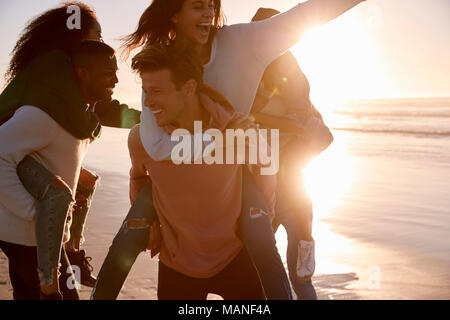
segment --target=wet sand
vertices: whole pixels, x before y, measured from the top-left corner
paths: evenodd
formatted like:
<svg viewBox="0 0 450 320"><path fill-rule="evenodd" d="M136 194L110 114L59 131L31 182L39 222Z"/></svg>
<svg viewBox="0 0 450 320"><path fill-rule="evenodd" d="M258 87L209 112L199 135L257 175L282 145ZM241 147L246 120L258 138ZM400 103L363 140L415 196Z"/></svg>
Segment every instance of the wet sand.
<svg viewBox="0 0 450 320"><path fill-rule="evenodd" d="M316 236L316 247L317 267L313 282L320 299L450 299L450 290L449 264L416 255L410 255L371 243L348 238L330 231L329 225L324 222L318 221L315 226L316 232L322 236ZM96 171L101 174L102 179L95 196L85 232L86 239L85 248L89 256L91 256L95 274L97 274L115 234L119 229L129 207L127 177L121 174ZM157 300L157 258L151 259L149 254L142 253L138 258L118 298L122 300ZM12 299L12 290L8 275L7 258L0 252L0 300ZM280 230L276 235L280 252L284 257L285 247L284 232ZM82 287L81 293L82 299L89 299L91 288ZM210 295L208 299L221 299L217 296Z"/></svg>

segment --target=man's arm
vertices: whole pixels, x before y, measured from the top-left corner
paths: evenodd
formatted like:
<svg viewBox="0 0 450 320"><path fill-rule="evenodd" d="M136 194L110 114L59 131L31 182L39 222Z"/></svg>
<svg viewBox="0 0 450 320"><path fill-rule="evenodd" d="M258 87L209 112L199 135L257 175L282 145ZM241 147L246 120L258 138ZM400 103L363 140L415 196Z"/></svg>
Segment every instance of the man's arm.
<svg viewBox="0 0 450 320"><path fill-rule="evenodd" d="M130 179L130 200L133 204L141 188L151 180L146 169L144 165L144 159L148 156L142 145L140 137L139 126L138 124L130 131L128 139L128 144L129 152L131 160Z"/></svg>
<svg viewBox="0 0 450 320"><path fill-rule="evenodd" d="M296 59L291 52L287 52L269 65L266 69L263 78L264 88L273 94L278 96L284 104L290 108L299 110L297 111L302 117L305 121L312 113L310 97L310 85L308 80L303 72L300 68Z"/></svg>
<svg viewBox="0 0 450 320"><path fill-rule="evenodd" d="M224 149L224 154L226 157L231 147L233 150L235 164L240 156L243 157L250 171L254 174L260 174L263 167L264 168L271 168L272 164L278 163L278 160L273 159L275 155L277 158L277 151L273 152L272 151L271 143L275 142L270 140L272 139L272 134L268 132L268 136L263 136L258 124L254 122L248 117L238 113L236 113L226 127L227 130L234 130L235 135L232 136L230 141L228 141L228 134L225 134ZM238 140L245 139L245 150L242 150L236 142L236 137ZM246 133L248 129L255 130L256 136L256 140L251 138L252 134L246 137ZM262 154L269 158L264 160L261 157ZM239 129L244 130L240 133L235 132ZM257 157L252 160L252 155ZM245 152L245 154L240 154L241 152ZM242 132L245 136L241 136ZM274 144L275 146L279 144Z"/></svg>
<svg viewBox="0 0 450 320"><path fill-rule="evenodd" d="M289 132L299 134L303 134L305 130L300 127L293 121L288 119L269 115L264 113L259 112L251 115L254 118L256 123L260 123L264 126L274 129L279 129L285 132Z"/></svg>
<svg viewBox="0 0 450 320"><path fill-rule="evenodd" d="M111 100L113 101L107 102L101 101L95 104L95 112L99 118L101 125L109 127L132 129L135 125L140 123L141 111L134 109L130 108L125 104L120 104L120 102L116 100Z"/></svg>
<svg viewBox="0 0 450 320"><path fill-rule="evenodd" d="M130 132L128 140L128 145L132 166L130 170L130 202L133 204L142 188L151 181L147 171L145 168L143 160L148 156L142 145L140 137L139 125L136 125ZM150 232L147 247L147 249L151 251L151 256L152 258L159 253L162 241L162 240L158 217L157 217L150 227Z"/></svg>
<svg viewBox="0 0 450 320"><path fill-rule="evenodd" d="M31 106L27 106L19 109L10 120L0 126L0 203L7 209L21 218L27 220L32 220L35 213L35 206L36 200L26 191L19 178L16 171L18 163L27 155L38 151L49 145L56 133L57 125L48 115L39 109Z"/></svg>

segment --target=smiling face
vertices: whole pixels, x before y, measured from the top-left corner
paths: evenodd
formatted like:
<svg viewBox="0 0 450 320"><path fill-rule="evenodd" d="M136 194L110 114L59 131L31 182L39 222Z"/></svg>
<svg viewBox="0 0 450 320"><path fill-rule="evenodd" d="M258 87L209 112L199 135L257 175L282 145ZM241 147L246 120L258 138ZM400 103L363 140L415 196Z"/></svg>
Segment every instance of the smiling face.
<svg viewBox="0 0 450 320"><path fill-rule="evenodd" d="M89 97L90 102L105 101L111 101L115 84L118 83L118 79L116 75L118 68L115 56L111 57L104 55L100 55L92 59L93 63L85 71L86 76L84 76L81 82L81 86L84 87Z"/></svg>
<svg viewBox="0 0 450 320"><path fill-rule="evenodd" d="M142 88L145 94L144 106L150 109L150 110L155 116L158 126L162 127L174 123L182 114L185 107L185 95L182 88L178 89L172 79L171 73L169 69L161 69L163 70L151 71L145 71L141 73L142 83Z"/></svg>
<svg viewBox="0 0 450 320"><path fill-rule="evenodd" d="M187 38L195 43L199 45L203 45L207 44L210 34L215 12L215 7L214 0L185 0L183 5L180 11L171 19L175 25L177 34Z"/></svg>

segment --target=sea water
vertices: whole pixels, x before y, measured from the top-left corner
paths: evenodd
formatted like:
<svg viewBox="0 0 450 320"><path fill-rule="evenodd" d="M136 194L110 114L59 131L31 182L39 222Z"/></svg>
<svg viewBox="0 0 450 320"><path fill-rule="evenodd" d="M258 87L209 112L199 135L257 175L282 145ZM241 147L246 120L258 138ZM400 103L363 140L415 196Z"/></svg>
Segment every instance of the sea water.
<svg viewBox="0 0 450 320"><path fill-rule="evenodd" d="M345 190L339 193L331 212L324 214L331 228L349 236L417 252L450 262L450 99L440 98L401 99L362 101L337 108L328 116L327 124L334 129L337 142L347 154L352 163L351 168L347 168L350 181L346 185ZM330 153L321 155L324 166L328 164L338 170L341 163L333 164L333 151L330 147ZM320 202L320 189L314 196L316 201Z"/></svg>
<svg viewBox="0 0 450 320"><path fill-rule="evenodd" d="M314 202L314 227L313 234L317 243L323 243L316 255L321 255L321 247L341 253L343 243L327 236L322 227L326 227L345 238L356 239L375 246L385 246L410 254L419 254L448 263L450 258L450 98L426 98L420 99L399 99L360 101L336 107L323 115L335 137L333 145L314 160L305 171L307 188ZM86 166L103 174L114 173L116 187L122 190L124 201L128 201L128 176L130 165L127 143L128 130L105 128L101 139L91 145L86 161ZM286 249L285 237L281 236L277 235L280 252Z"/></svg>

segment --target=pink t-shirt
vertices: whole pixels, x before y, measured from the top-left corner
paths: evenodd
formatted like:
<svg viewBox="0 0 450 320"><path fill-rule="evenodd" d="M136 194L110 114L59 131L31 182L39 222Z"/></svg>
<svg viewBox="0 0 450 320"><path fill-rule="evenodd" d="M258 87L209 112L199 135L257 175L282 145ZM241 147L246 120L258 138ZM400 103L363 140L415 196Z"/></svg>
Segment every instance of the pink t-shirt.
<svg viewBox="0 0 450 320"><path fill-rule="evenodd" d="M153 200L161 225L161 231L163 240L160 252L160 260L167 266L185 275L196 278L209 278L221 271L232 261L244 245L237 235L238 221L241 210L242 186L242 165L200 165L188 164L176 165L169 161L154 161L147 153L142 145L138 125L131 130L129 137L129 147L132 164L130 175L130 194L133 202L140 189L150 178L153 186ZM216 128L223 131L236 114L233 107L218 93L207 87L200 96L200 100L203 106L211 115L211 122L208 128ZM275 176L266 176L272 182L265 185L265 190L272 190L271 194L275 194L276 181Z"/></svg>

